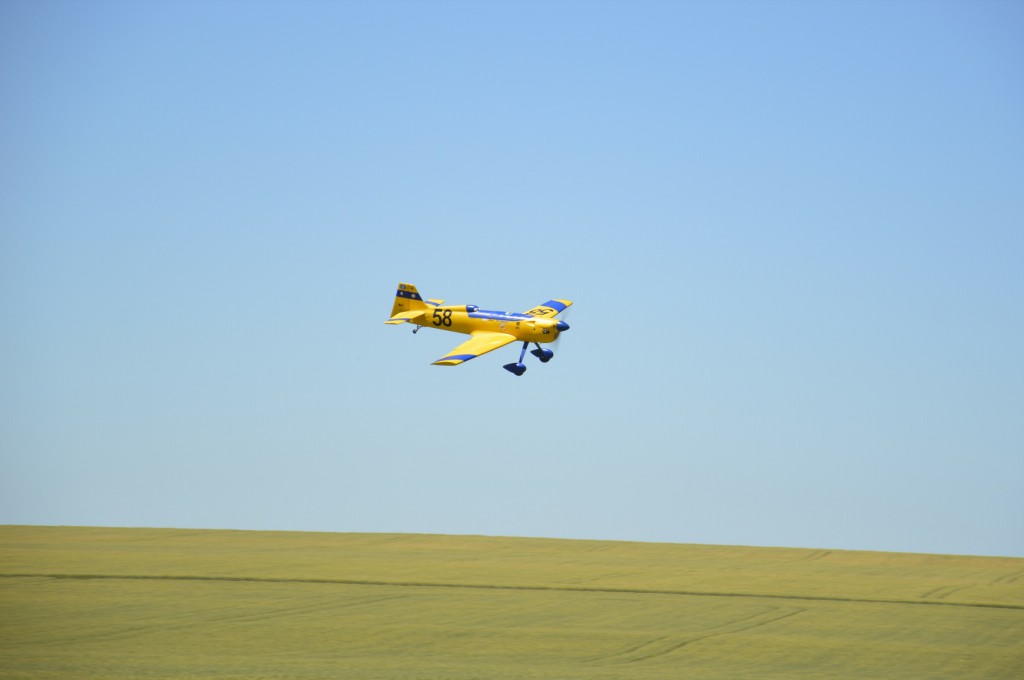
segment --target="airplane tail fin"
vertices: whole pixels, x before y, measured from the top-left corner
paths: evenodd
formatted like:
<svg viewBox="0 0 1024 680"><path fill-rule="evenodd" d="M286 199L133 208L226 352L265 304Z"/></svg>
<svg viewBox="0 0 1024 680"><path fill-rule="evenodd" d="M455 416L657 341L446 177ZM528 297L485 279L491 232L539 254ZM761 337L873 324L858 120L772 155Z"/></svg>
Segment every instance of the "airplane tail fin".
<svg viewBox="0 0 1024 680"><path fill-rule="evenodd" d="M393 317L405 312L421 312L429 309L429 306L422 298L414 285L406 283L399 283L391 315Z"/></svg>

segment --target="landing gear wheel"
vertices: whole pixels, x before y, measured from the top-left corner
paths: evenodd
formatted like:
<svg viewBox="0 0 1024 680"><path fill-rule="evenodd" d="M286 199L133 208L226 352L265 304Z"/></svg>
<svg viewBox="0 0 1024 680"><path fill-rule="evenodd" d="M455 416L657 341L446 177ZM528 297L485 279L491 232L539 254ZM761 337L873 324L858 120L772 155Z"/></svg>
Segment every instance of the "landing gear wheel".
<svg viewBox="0 0 1024 680"><path fill-rule="evenodd" d="M549 349L545 348L541 349L538 344L537 349L531 351L531 354L537 357L542 363L546 363L552 359L554 355L553 351Z"/></svg>
<svg viewBox="0 0 1024 680"><path fill-rule="evenodd" d="M521 363L512 363L504 365L503 368L518 376L522 376L525 372L527 368L525 364Z"/></svg>

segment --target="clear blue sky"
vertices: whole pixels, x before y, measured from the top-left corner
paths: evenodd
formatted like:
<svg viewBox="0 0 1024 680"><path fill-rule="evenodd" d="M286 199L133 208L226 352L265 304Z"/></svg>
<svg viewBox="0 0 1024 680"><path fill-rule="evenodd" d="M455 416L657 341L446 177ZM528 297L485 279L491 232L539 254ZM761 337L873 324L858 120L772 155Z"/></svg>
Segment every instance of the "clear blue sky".
<svg viewBox="0 0 1024 680"><path fill-rule="evenodd" d="M1024 556L1024 4L1012 2L35 2L0 5L0 523L489 534L1009 555ZM398 281L414 282L426 296L518 311L557 296L577 301L557 358L516 378L500 368L518 354L511 347L453 369L429 365L463 336L384 325Z"/></svg>

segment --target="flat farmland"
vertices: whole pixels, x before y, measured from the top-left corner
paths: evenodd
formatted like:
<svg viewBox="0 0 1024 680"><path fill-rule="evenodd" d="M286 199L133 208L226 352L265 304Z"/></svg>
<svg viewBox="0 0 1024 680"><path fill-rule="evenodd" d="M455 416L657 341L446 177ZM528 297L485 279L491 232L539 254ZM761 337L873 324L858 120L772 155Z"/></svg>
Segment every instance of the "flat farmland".
<svg viewBox="0 0 1024 680"><path fill-rule="evenodd" d="M0 526L0 678L405 678L1024 678L1024 559L869 552L490 537Z"/></svg>

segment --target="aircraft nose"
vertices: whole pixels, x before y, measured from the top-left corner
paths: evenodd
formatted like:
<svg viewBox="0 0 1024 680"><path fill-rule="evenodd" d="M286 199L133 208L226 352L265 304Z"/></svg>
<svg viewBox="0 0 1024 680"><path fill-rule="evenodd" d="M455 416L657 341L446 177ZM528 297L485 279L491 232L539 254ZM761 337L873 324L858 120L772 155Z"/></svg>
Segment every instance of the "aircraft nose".
<svg viewBox="0 0 1024 680"><path fill-rule="evenodd" d="M557 321L556 328L559 332L563 332L569 330L570 326L564 321Z"/></svg>

